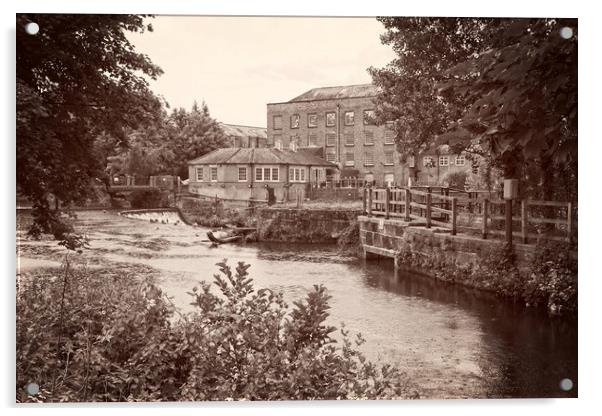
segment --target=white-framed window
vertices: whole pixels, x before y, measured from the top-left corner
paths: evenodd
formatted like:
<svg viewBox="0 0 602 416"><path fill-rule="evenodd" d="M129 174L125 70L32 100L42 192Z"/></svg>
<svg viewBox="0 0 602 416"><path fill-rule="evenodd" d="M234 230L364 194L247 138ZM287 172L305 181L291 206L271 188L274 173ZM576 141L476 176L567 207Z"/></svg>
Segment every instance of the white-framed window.
<svg viewBox="0 0 602 416"><path fill-rule="evenodd" d="M415 166L415 156L412 155L407 158L408 165L410 168L414 168Z"/></svg>
<svg viewBox="0 0 602 416"><path fill-rule="evenodd" d="M466 162L465 156L463 155L457 155L455 159L455 165L458 166L465 166Z"/></svg>
<svg viewBox="0 0 602 416"><path fill-rule="evenodd" d="M355 164L354 155L355 157L354 152L346 152L345 155L345 166L354 166Z"/></svg>
<svg viewBox="0 0 602 416"><path fill-rule="evenodd" d="M392 151L385 151L384 154L384 164L387 165L394 165L394 152Z"/></svg>
<svg viewBox="0 0 602 416"><path fill-rule="evenodd" d="M279 182L279 167L255 167L255 182Z"/></svg>
<svg viewBox="0 0 602 416"><path fill-rule="evenodd" d="M335 146L336 144L336 134L334 133L326 133L326 146Z"/></svg>
<svg viewBox="0 0 602 416"><path fill-rule="evenodd" d="M366 125L375 125L375 111L373 110L364 110L363 113L363 124Z"/></svg>
<svg viewBox="0 0 602 416"><path fill-rule="evenodd" d="M306 172L306 167L290 167L289 170L289 182L305 182L306 175L305 170Z"/></svg>
<svg viewBox="0 0 602 416"><path fill-rule="evenodd" d="M327 112L325 116L325 123L327 127L332 127L336 125L336 113L334 112Z"/></svg>
<svg viewBox="0 0 602 416"><path fill-rule="evenodd" d="M439 166L449 166L449 156L439 156Z"/></svg>
<svg viewBox="0 0 602 416"><path fill-rule="evenodd" d="M289 149L293 151L296 151L297 149L297 142L291 138L290 142L289 143Z"/></svg>
<svg viewBox="0 0 602 416"><path fill-rule="evenodd" d="M375 165L374 164L374 155L373 151L369 150L368 150L365 152L364 165L369 166Z"/></svg>
<svg viewBox="0 0 602 416"><path fill-rule="evenodd" d="M355 144L355 138L353 132L348 132L344 134L345 140L345 145L348 146L354 146Z"/></svg>
<svg viewBox="0 0 602 416"><path fill-rule="evenodd" d="M216 182L218 179L218 170L217 166L211 166L210 169L210 177L212 182Z"/></svg>
<svg viewBox="0 0 602 416"><path fill-rule="evenodd" d="M386 125L384 139L384 144L393 144L395 143L395 139L396 133L394 129L394 124L391 122L387 122Z"/></svg>
<svg viewBox="0 0 602 416"><path fill-rule="evenodd" d="M203 168L201 167L197 167L196 170L196 180L199 182L203 181Z"/></svg>
<svg viewBox="0 0 602 416"><path fill-rule="evenodd" d="M290 127L291 129L295 129L299 128L300 119L300 115L298 114L292 114L290 118Z"/></svg>
<svg viewBox="0 0 602 416"><path fill-rule="evenodd" d="M318 144L318 135L315 133L311 133L308 137L309 146L317 146Z"/></svg>
<svg viewBox="0 0 602 416"><path fill-rule="evenodd" d="M334 152L330 152L326 153L326 160L329 162L335 162L336 160L336 156Z"/></svg>
<svg viewBox="0 0 602 416"><path fill-rule="evenodd" d="M434 167L434 161L433 157L429 156L425 156L424 158L423 156L423 165L425 168L429 168Z"/></svg>
<svg viewBox="0 0 602 416"><path fill-rule="evenodd" d="M238 181L241 182L246 182L247 180L247 168L245 167L238 167Z"/></svg>
<svg viewBox="0 0 602 416"><path fill-rule="evenodd" d="M367 145L374 145L374 132L372 131L365 131L364 134L364 140L365 138L364 144Z"/></svg>
<svg viewBox="0 0 602 416"><path fill-rule="evenodd" d="M313 128L317 127L317 122L318 124L317 118L317 114L313 113L309 113L311 114L308 114L308 126L309 128Z"/></svg>
<svg viewBox="0 0 602 416"><path fill-rule="evenodd" d="M346 126L353 126L354 124L354 111L346 111L344 115L344 122Z"/></svg>

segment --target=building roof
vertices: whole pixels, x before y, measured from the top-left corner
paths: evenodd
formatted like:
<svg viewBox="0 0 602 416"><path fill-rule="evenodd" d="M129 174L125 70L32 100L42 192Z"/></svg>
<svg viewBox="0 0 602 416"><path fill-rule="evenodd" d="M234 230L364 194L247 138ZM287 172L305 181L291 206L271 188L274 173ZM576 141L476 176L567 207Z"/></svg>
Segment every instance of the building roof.
<svg viewBox="0 0 602 416"><path fill-rule="evenodd" d="M247 137L252 137L267 138L267 129L262 127L247 126L221 123L220 124L226 136Z"/></svg>
<svg viewBox="0 0 602 416"><path fill-rule="evenodd" d="M281 150L274 148L224 148L217 149L205 155L188 162L190 164L284 164L314 166L320 166L336 168L337 166L309 152L286 150Z"/></svg>
<svg viewBox="0 0 602 416"><path fill-rule="evenodd" d="M312 89L287 102L312 101L317 100L338 99L349 98L372 97L377 95L379 88L372 84L361 84L357 85L340 86L316 88Z"/></svg>

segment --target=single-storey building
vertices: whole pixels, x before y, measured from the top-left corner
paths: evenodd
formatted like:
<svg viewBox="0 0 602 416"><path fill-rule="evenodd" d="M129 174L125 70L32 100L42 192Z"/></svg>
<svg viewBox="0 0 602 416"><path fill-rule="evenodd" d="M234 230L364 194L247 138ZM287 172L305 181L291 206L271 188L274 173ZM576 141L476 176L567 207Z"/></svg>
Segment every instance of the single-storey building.
<svg viewBox="0 0 602 416"><path fill-rule="evenodd" d="M327 169L337 169L336 165L325 160L309 151L302 151L282 150L274 148L224 148L218 149L196 159L189 161L189 192L209 197L217 197L223 199L243 201L267 201L272 194L276 201L293 201L300 192L305 196L309 186L315 186L325 181Z"/></svg>

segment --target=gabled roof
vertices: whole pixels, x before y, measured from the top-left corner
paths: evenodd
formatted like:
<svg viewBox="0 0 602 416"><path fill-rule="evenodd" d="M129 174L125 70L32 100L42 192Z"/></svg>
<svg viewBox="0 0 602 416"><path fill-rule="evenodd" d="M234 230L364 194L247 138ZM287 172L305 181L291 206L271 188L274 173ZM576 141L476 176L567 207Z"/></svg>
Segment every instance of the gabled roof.
<svg viewBox="0 0 602 416"><path fill-rule="evenodd" d="M286 150L281 150L274 148L224 148L217 149L205 155L188 162L190 164L283 164L313 166L320 166L336 168L337 166L309 152Z"/></svg>
<svg viewBox="0 0 602 416"><path fill-rule="evenodd" d="M374 84L360 84L358 85L353 85L317 88L312 89L287 102L311 101L316 100L337 99L348 98L371 97L376 96L379 90Z"/></svg>
<svg viewBox="0 0 602 416"><path fill-rule="evenodd" d="M247 137L252 137L267 138L267 129L262 127L247 126L221 123L220 124L226 136Z"/></svg>

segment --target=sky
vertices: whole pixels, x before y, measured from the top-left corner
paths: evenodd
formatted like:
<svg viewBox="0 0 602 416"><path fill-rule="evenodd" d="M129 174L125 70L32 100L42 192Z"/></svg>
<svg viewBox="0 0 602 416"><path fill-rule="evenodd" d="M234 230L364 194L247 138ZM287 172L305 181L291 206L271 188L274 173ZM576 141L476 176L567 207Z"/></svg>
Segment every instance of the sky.
<svg viewBox="0 0 602 416"><path fill-rule="evenodd" d="M381 44L379 36L384 32L383 25L373 18L256 17L185 16L158 16L149 20L155 31L128 35L138 52L148 55L152 61L163 69L164 73L157 81L151 81L151 90L164 97L171 107L191 108L193 101L206 102L213 117L224 123L266 127L266 103L287 101L310 89L318 87L368 83L372 80L366 70L369 66L382 67L395 58L391 48Z"/></svg>

